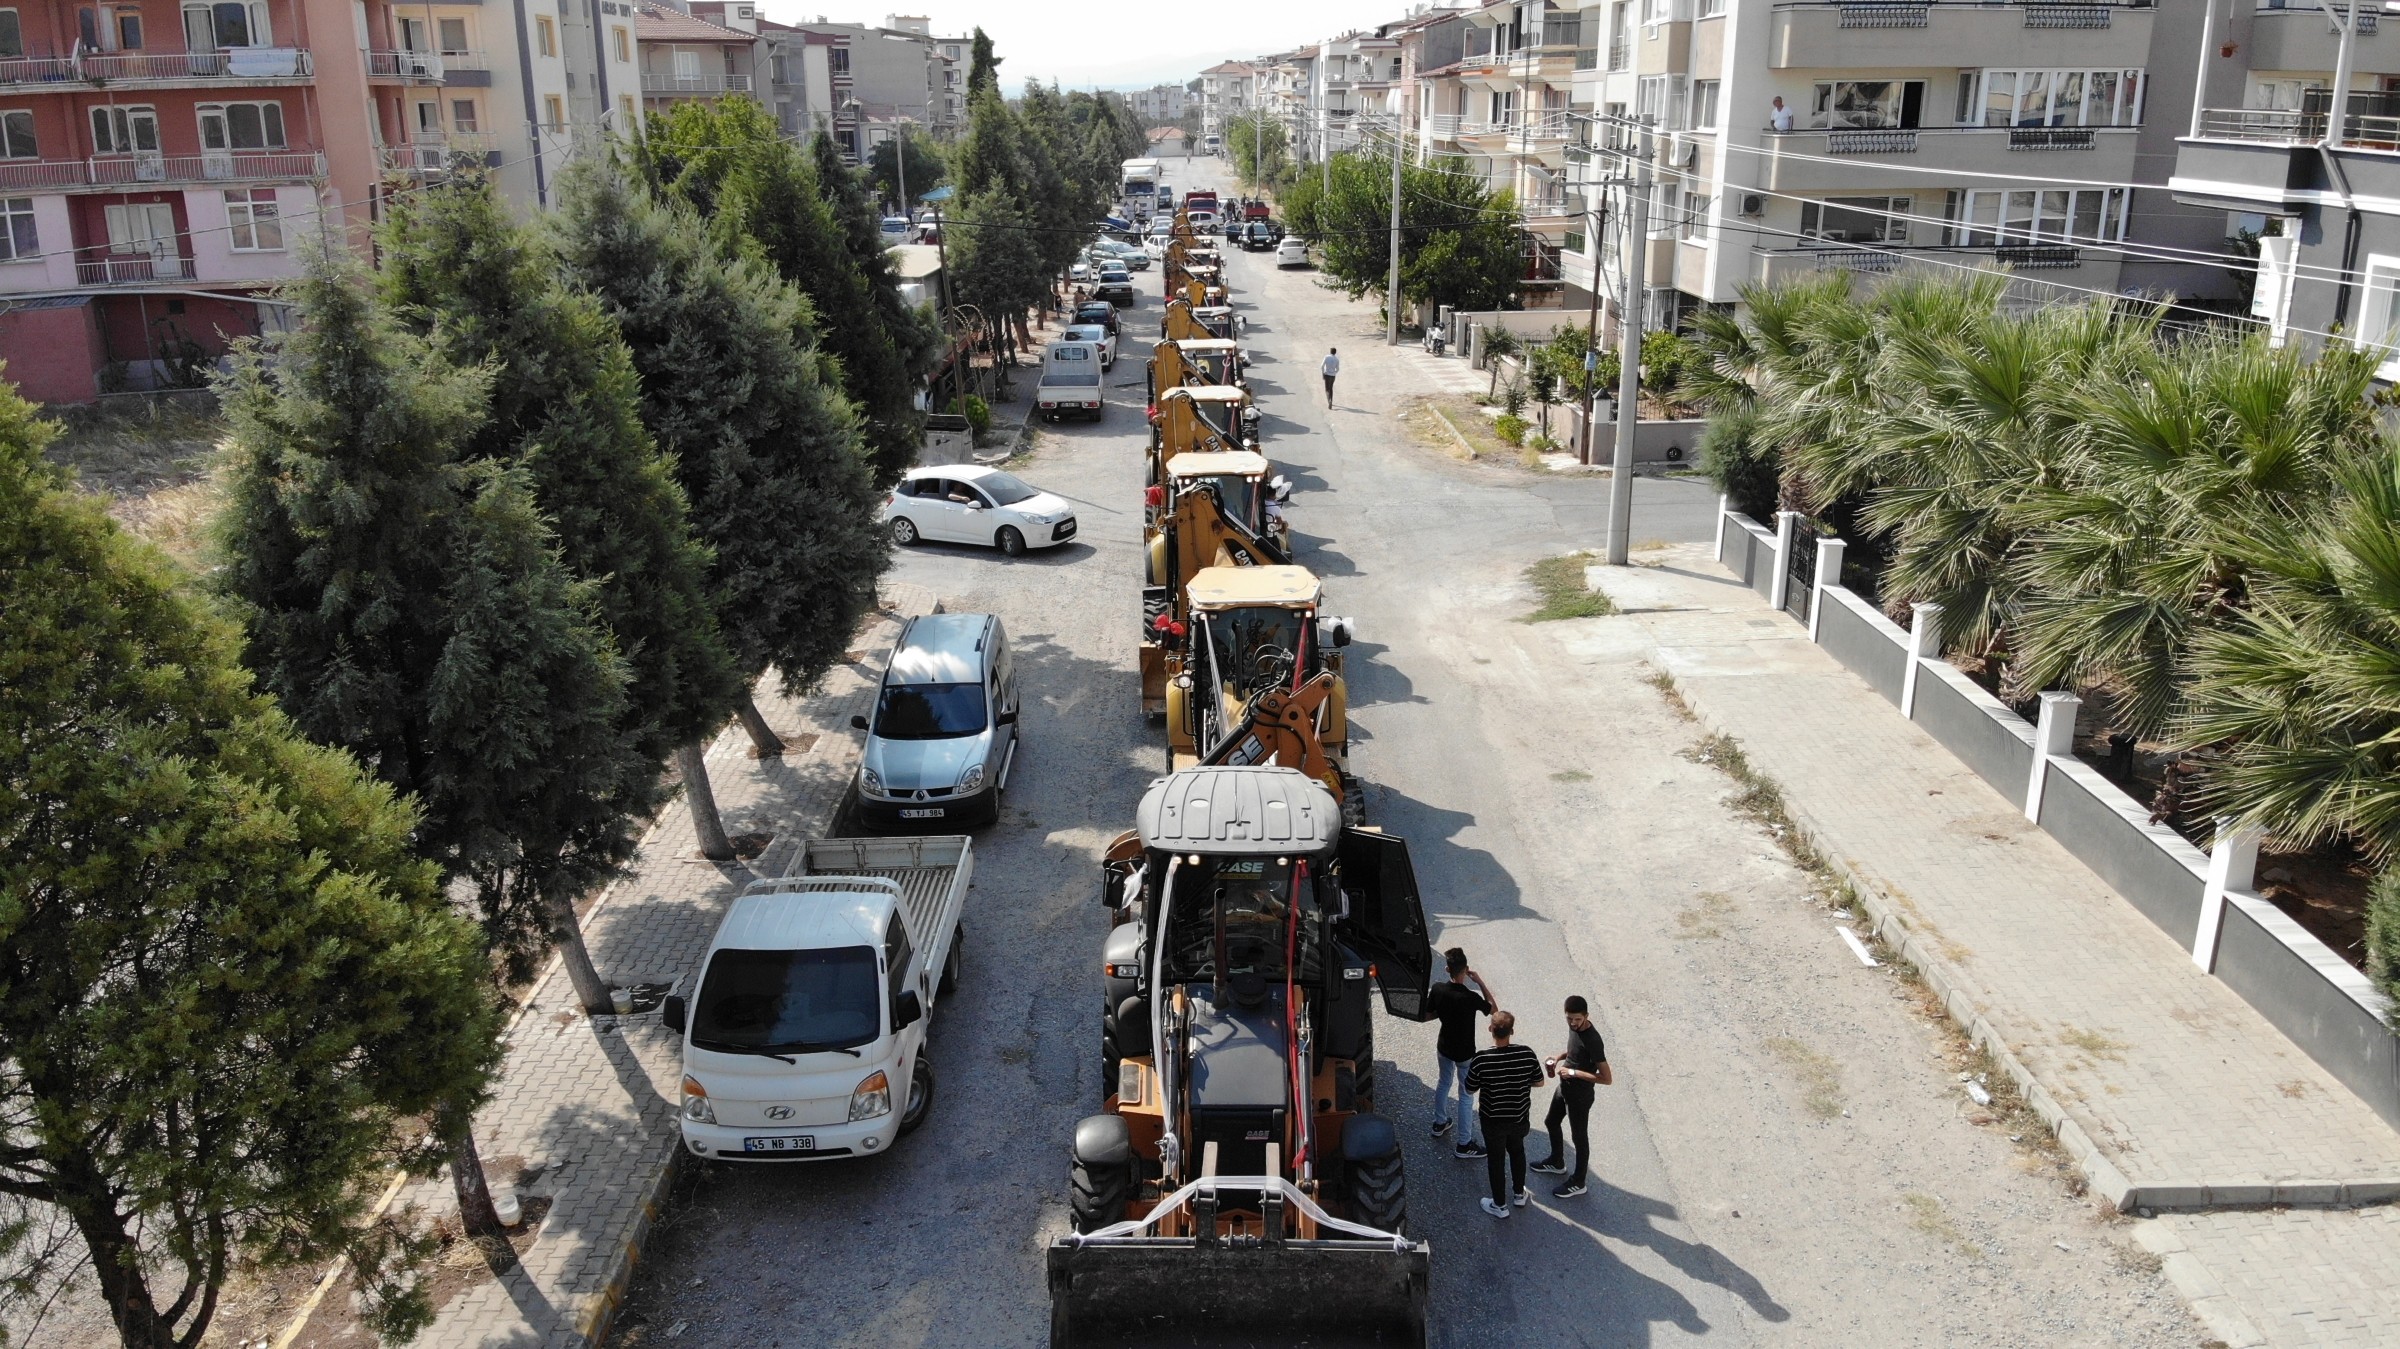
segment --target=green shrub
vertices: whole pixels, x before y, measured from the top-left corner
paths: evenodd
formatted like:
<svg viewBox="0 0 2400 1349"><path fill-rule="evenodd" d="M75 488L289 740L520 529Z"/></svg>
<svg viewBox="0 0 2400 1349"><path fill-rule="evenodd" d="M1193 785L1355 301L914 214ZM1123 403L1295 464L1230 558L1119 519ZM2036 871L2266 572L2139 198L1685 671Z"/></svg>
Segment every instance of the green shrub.
<svg viewBox="0 0 2400 1349"><path fill-rule="evenodd" d="M988 403L977 395L970 394L965 397L964 413L975 436L979 439L989 433L992 425L992 414Z"/></svg>
<svg viewBox="0 0 2400 1349"><path fill-rule="evenodd" d="M1512 413L1504 413L1495 421L1495 430L1502 440L1511 445L1523 445L1528 424L1525 419Z"/></svg>
<svg viewBox="0 0 2400 1349"><path fill-rule="evenodd" d="M1513 380L1502 389L1500 404L1507 415L1521 418L1527 405L1528 395L1526 384L1522 379Z"/></svg>

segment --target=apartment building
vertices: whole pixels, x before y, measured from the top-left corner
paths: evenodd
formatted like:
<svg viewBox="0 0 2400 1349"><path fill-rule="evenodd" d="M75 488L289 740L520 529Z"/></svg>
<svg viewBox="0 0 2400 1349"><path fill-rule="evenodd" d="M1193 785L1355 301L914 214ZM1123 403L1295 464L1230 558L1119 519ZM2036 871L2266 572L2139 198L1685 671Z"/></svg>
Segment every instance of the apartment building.
<svg viewBox="0 0 2400 1349"><path fill-rule="evenodd" d="M1630 174L1630 162L1607 152L1629 137L1611 117L1649 118L1657 128L1651 236L1644 242L1650 321L1665 325L1696 304L1731 304L1744 282L1781 280L1828 268L1880 275L1909 266L2010 272L2022 297L2166 290L2200 298L2226 294L2231 278L2206 262L2144 258L2153 249L2222 250L2222 222L2165 192L2181 112L2191 106L2203 1L2066 3L2052 0L1608 0L1579 11L1591 41L1574 80L1573 102L1601 116L1598 150L1567 186L1570 205L1598 203L1601 176ZM1587 230L1562 268L1572 302L1587 296L1597 270L1603 294L1613 294L1629 254L1622 240L1604 256Z"/></svg>
<svg viewBox="0 0 2400 1349"><path fill-rule="evenodd" d="M929 82L933 92L925 125L939 138L948 139L965 121L965 82L972 65L972 36L936 37L926 16L887 16L884 28L922 38L930 45Z"/></svg>
<svg viewBox="0 0 2400 1349"><path fill-rule="evenodd" d="M1225 122L1242 115L1255 106L1257 71L1250 63L1236 61L1225 61L1200 71L1200 95L1201 131L1202 135L1223 134Z"/></svg>
<svg viewBox="0 0 2400 1349"><path fill-rule="evenodd" d="M2400 31L2384 32L2377 9L2359 6L2346 36L2320 7L2253 7L2237 1L2229 9L2213 4L2193 81L2200 94L2182 131L2171 189L2179 201L2212 214L2223 232L2262 234L2250 312L2267 323L2274 340L2315 347L2336 340L2383 353L2381 378L2400 382L2400 92ZM2346 64L2352 75L2347 94L2335 107L2335 72Z"/></svg>
<svg viewBox="0 0 2400 1349"><path fill-rule="evenodd" d="M1132 91L1124 95L1140 122L1148 127L1179 123L1186 114L1187 92L1183 85L1159 84L1146 89Z"/></svg>
<svg viewBox="0 0 2400 1349"><path fill-rule="evenodd" d="M704 6L695 3L692 13L655 4L640 4L634 32L640 66L640 98L645 114L656 115L679 103L758 94L757 75L762 47L754 3L722 3Z"/></svg>
<svg viewBox="0 0 2400 1349"><path fill-rule="evenodd" d="M1570 241L1581 246L1580 221L1569 217L1567 148L1580 126L1570 116L1584 28L1580 13L1540 0L1496 0L1472 9L1417 17L1418 59L1440 61L1416 71L1409 105L1423 152L1480 177L1489 190L1510 192L1524 214L1526 265L1523 295L1528 308L1563 303L1562 251Z"/></svg>

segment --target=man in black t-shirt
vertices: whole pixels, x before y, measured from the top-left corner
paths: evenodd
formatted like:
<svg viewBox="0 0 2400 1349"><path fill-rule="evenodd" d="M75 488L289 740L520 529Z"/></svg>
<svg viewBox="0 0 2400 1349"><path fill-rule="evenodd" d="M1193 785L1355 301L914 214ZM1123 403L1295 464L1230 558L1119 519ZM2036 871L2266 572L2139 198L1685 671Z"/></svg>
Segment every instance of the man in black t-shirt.
<svg viewBox="0 0 2400 1349"><path fill-rule="evenodd" d="M1433 987L1427 999L1427 1010L1440 1026L1437 1042L1438 1080L1432 1136L1439 1140L1452 1129L1452 1089L1455 1082L1460 1127L1454 1155L1464 1157L1485 1155L1465 1077L1467 1064L1476 1052L1475 1016L1495 1012L1498 1000L1481 977L1470 968L1463 948L1452 947L1444 954L1448 980Z"/></svg>
<svg viewBox="0 0 2400 1349"><path fill-rule="evenodd" d="M1613 1079L1606 1059L1603 1041L1591 1022L1585 998L1571 995L1564 1003L1568 1032L1568 1046L1564 1053L1545 1061L1545 1067L1558 1081L1546 1119L1549 1147L1547 1159L1531 1169L1551 1174L1568 1174L1561 1131L1562 1119L1570 1121L1576 1160L1570 1179L1553 1193L1557 1198L1575 1197L1585 1193L1590 1153L1588 1121L1597 1086L1609 1084Z"/></svg>

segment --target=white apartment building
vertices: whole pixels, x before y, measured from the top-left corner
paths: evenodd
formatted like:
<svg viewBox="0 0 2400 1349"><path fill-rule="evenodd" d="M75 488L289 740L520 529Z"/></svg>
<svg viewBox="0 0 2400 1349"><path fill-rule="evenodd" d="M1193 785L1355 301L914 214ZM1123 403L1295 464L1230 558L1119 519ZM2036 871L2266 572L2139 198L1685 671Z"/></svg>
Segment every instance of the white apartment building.
<svg viewBox="0 0 2400 1349"><path fill-rule="evenodd" d="M1257 72L1251 64L1238 61L1225 61L1200 72L1200 93L1201 131L1203 135L1222 134L1226 122L1247 112L1255 105Z"/></svg>
<svg viewBox="0 0 2400 1349"><path fill-rule="evenodd" d="M1183 85L1161 83L1146 89L1132 91L1124 95L1142 125L1147 127L1177 123L1186 115L1188 98L1186 89Z"/></svg>

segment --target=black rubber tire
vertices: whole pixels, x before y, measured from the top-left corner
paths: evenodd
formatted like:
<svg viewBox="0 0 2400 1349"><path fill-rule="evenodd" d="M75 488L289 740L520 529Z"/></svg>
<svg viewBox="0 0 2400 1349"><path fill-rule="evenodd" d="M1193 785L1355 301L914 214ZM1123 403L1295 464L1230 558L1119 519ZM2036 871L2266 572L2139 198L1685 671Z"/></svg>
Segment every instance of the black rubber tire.
<svg viewBox="0 0 2400 1349"><path fill-rule="evenodd" d="M954 930L952 942L937 988L939 994L946 996L955 990L958 983L961 957L960 949L963 945L964 936L963 923Z"/></svg>
<svg viewBox="0 0 2400 1349"><path fill-rule="evenodd" d="M904 1104L899 1130L899 1136L906 1136L922 1126L929 1116L935 1093L935 1080L928 1056L921 1049L912 1067L908 1096Z"/></svg>
<svg viewBox="0 0 2400 1349"><path fill-rule="evenodd" d="M890 525L891 538L897 546L910 546L918 542L921 536L917 526L905 516L893 518Z"/></svg>
<svg viewBox="0 0 2400 1349"><path fill-rule="evenodd" d="M1405 1182L1401 1153L1397 1151L1379 1160L1348 1163L1347 1181L1353 1220L1392 1233L1404 1233L1407 1213Z"/></svg>
<svg viewBox="0 0 2400 1349"><path fill-rule="evenodd" d="M1074 1230L1079 1233L1089 1233L1124 1219L1133 1188L1131 1168L1090 1168L1077 1161L1071 1168L1070 1207Z"/></svg>
<svg viewBox="0 0 2400 1349"><path fill-rule="evenodd" d="M1008 556L1020 556L1027 550L1023 534L1013 526L1001 528L997 533L995 541L999 551Z"/></svg>

